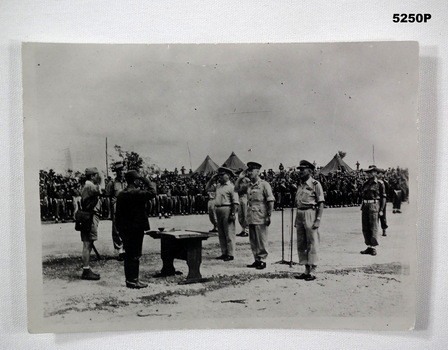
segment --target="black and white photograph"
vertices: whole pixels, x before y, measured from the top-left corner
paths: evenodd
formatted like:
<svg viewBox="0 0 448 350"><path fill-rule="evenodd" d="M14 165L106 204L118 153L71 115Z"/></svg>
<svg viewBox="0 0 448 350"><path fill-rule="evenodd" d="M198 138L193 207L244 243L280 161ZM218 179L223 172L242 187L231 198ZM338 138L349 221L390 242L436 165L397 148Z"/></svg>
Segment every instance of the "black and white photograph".
<svg viewBox="0 0 448 350"><path fill-rule="evenodd" d="M81 44L23 42L22 55L28 320L30 333L85 332L127 330L210 329L305 329L412 330L416 319L417 216L419 45L417 41L367 41L363 42L231 44Z"/></svg>

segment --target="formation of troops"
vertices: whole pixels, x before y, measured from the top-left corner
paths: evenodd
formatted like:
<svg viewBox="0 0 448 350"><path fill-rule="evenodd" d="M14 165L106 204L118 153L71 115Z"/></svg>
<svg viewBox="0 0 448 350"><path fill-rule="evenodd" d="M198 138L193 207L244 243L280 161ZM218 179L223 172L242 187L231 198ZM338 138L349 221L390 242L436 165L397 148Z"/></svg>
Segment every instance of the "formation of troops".
<svg viewBox="0 0 448 350"><path fill-rule="evenodd" d="M338 181L350 194L349 187L342 185L354 179L337 173L328 178L316 176L316 165L303 159L293 172L281 172L273 181L271 171L262 171L262 165L256 162L247 162L247 169L235 171L221 166L206 183L190 176L198 190L192 201L187 193L173 194L166 177L163 181L152 181L135 170L124 171L124 166L120 161L113 166L115 177L105 184L96 167L85 169L82 189L79 183L72 183L72 207L70 213L76 221L83 245L82 254L83 268L82 279L99 280L101 276L90 269L90 254L97 236L98 223L104 214L104 204L107 200L108 216L112 221L112 237L118 260L123 260L127 288L143 288L148 285L139 280L139 261L142 254L142 244L145 231L150 230L148 217L207 213L213 226L210 232L218 232L221 255L215 258L226 262L234 260L236 236L248 236L254 260L247 268L265 269L268 252L268 232L273 211L288 205L297 208L295 223L299 264L304 266L304 271L295 278L311 282L316 279L316 270L319 259L319 229L325 207L361 205L362 230L366 247L360 254L376 255L378 243L378 226L385 236L387 228L386 205L389 196L393 203L393 213L401 213L401 201L407 196L407 189L401 176L397 176L396 184L388 181L387 172L371 165L361 176L355 176L355 181L364 180L356 189L357 195L345 196L345 190L331 190ZM334 197L334 191L338 191L343 199L339 204L329 203L327 197ZM236 217L243 231L236 235ZM278 190L274 192L272 182Z"/></svg>
<svg viewBox="0 0 448 350"><path fill-rule="evenodd" d="M148 203L147 212L150 217L181 215L209 214L209 199L212 194L204 189L211 175L200 173L189 173L175 171L164 171L150 179L157 184L157 196ZM64 175L42 170L40 174L40 196L41 220L48 222L58 222L73 221L74 213L79 206L81 189L85 181L85 174L78 172ZM367 179L367 174L363 171L344 172L336 171L327 175L320 174L318 167L313 174L321 184L325 195L325 207L333 208L352 206L358 206L362 203L361 190L362 186ZM294 168L287 170L280 164L279 170L275 172L271 169L260 171L259 177L270 184L275 198L274 210L293 207L298 183L300 181L298 169ZM400 210L400 201L406 201L408 196L407 181L407 169L390 168L382 171L380 175L387 183L386 191L387 201L395 204L395 210ZM100 198L101 203L100 214L101 219L112 219L112 192L110 197L106 196ZM111 182L115 182L115 186L121 187L125 185L123 174L119 177L105 177L104 181L107 189ZM111 170L115 171L123 164L114 166Z"/></svg>

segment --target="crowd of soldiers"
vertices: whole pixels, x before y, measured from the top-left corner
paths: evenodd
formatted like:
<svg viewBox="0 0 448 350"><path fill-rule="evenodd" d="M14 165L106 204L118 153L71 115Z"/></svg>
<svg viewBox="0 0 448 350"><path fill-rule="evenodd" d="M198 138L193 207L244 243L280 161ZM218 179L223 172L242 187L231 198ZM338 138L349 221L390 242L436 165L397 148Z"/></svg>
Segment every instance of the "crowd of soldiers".
<svg viewBox="0 0 448 350"><path fill-rule="evenodd" d="M182 173L165 171L151 177L157 186L157 196L149 201L147 210L148 216L155 217L179 215L207 214L209 194L206 190L206 184L212 175L200 173ZM53 170L47 171L41 170L40 175L40 194L41 220L58 222L73 221L75 211L79 208L81 189L85 181L85 174L69 172L65 175L57 174ZM317 168L314 176L322 185L326 199L325 207L338 207L357 206L361 204L361 187L368 177L364 171L343 172L337 171L323 176ZM275 198L275 210L292 207L299 180L299 172L295 169L285 170L281 164L279 171L275 172L271 169L265 170L260 173L260 177L271 185ZM392 202L407 201L409 194L407 183L407 169L390 168L382 171L382 176L386 183L386 191L387 201ZM111 219L110 200L107 196L101 199L101 219ZM113 179L106 176L105 181L106 188ZM398 192L401 198L396 198Z"/></svg>

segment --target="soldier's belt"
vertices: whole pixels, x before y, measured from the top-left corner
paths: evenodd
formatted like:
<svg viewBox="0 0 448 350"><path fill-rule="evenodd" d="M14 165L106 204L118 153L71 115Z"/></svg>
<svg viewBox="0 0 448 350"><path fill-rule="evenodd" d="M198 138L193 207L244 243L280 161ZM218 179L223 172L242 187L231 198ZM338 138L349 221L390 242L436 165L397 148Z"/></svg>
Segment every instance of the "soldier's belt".
<svg viewBox="0 0 448 350"><path fill-rule="evenodd" d="M312 207L302 207L298 208L298 210L302 210L303 211L313 209L313 210L317 208L314 206L310 206Z"/></svg>
<svg viewBox="0 0 448 350"><path fill-rule="evenodd" d="M378 201L374 199L372 200L363 200L363 202L364 204L375 203Z"/></svg>

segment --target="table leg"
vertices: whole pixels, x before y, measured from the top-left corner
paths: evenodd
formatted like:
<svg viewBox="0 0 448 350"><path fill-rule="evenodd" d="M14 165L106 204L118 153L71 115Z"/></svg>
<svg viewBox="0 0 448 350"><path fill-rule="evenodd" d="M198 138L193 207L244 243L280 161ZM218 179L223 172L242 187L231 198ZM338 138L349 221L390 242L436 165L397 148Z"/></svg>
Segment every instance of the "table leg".
<svg viewBox="0 0 448 350"><path fill-rule="evenodd" d="M176 272L173 262L174 262L175 254L173 243L170 239L161 238L161 257L163 264L162 268L160 273L156 274L155 277L175 276Z"/></svg>
<svg viewBox="0 0 448 350"><path fill-rule="evenodd" d="M205 282L209 280L209 279L202 278L200 271L200 267L202 259L202 239L188 239L186 243L187 247L187 252L186 261L189 268L189 272L187 277L185 281L180 282L180 284L187 284L192 283Z"/></svg>

